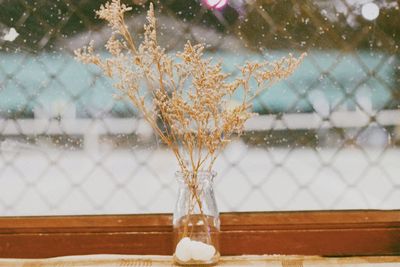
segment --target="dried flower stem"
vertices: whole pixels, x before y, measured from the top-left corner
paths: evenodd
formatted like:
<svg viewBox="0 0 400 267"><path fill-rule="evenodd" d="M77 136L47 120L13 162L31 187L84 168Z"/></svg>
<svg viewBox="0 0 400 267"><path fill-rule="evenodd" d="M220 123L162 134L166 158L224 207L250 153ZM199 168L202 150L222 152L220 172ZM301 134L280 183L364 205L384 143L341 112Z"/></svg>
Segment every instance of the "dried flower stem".
<svg viewBox="0 0 400 267"><path fill-rule="evenodd" d="M137 46L124 21L124 13L132 9L117 1L113 0L101 6L96 13L101 19L105 19L113 30L111 37L107 42L106 48L112 57L104 59L94 53L93 44L75 51L77 59L86 64L94 64L100 67L106 75L116 81L114 85L120 92L122 96L127 96L160 138L173 152L184 175L185 181L192 193L202 215L204 215L203 208L198 193L198 171L207 170L211 171L218 156L234 136L240 136L243 131L245 122L253 115L251 111L252 101L274 83L290 76L303 59L304 54L297 58L291 56L272 62L247 62L240 68L240 75L233 79L230 74L223 73L221 64L212 64L211 59L205 59L203 55L204 44L193 45L187 41L183 51L178 53L172 58L157 44L156 29L156 21L152 2L147 14L147 22L144 26L144 41ZM232 108L230 101L235 93L242 90L242 101ZM257 85L254 91L250 89L250 81L255 81Z"/></svg>

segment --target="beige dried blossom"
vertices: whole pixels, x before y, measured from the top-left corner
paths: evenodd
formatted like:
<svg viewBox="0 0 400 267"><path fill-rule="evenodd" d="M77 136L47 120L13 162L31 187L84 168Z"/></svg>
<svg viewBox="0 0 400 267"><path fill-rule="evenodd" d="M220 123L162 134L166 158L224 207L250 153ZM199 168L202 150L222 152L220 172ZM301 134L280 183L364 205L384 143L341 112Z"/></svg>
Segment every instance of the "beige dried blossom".
<svg viewBox="0 0 400 267"><path fill-rule="evenodd" d="M86 64L94 64L100 67L106 75L117 81L114 85L123 95L128 97L134 105L141 113L164 143L170 148L176 157L183 173L196 172L203 170L211 170L218 155L234 136L240 136L243 131L245 122L252 116L251 107L252 100L272 84L291 75L300 63L304 55L296 59L292 55L274 62L247 62L240 69L240 75L232 80L231 74L222 72L222 63L213 64L212 60L204 57L204 44L193 45L188 41L182 52L176 53L174 58L166 54L164 49L157 44L156 23L153 6L151 2L147 17L147 22L144 26L144 38L142 43L136 46L133 38L130 34L124 20L124 13L132 9L122 4L117 0L113 0L96 11L99 17L108 21L114 32L106 44L106 48L112 56L104 60L94 53L93 44L75 51L77 59ZM229 104L237 90L243 90L243 97L234 108ZM256 81L258 88L250 88L250 80ZM188 184L196 184L196 181L188 181ZM192 175L192 179L196 179L196 175Z"/></svg>

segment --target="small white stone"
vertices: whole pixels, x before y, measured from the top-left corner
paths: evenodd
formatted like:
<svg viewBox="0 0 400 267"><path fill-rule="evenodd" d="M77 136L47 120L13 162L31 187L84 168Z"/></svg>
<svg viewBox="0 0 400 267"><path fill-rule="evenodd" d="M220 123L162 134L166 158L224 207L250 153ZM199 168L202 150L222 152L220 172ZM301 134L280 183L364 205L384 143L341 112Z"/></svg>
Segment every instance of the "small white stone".
<svg viewBox="0 0 400 267"><path fill-rule="evenodd" d="M206 261L211 260L214 255L216 251L215 247L214 246L205 244L204 251L204 257Z"/></svg>
<svg viewBox="0 0 400 267"><path fill-rule="evenodd" d="M202 242L198 241L192 241L191 244L191 254L193 259L196 260L203 261L207 261L211 260L215 253L215 249L214 246L206 244Z"/></svg>
<svg viewBox="0 0 400 267"><path fill-rule="evenodd" d="M176 247L175 254L175 255L179 260L184 262L188 261L192 258L191 251L191 240L187 237L183 238L178 242L178 243Z"/></svg>
<svg viewBox="0 0 400 267"><path fill-rule="evenodd" d="M198 241L192 241L190 245L190 250L192 258L192 259L200 261L201 259L202 261L204 257L203 254L203 243Z"/></svg>

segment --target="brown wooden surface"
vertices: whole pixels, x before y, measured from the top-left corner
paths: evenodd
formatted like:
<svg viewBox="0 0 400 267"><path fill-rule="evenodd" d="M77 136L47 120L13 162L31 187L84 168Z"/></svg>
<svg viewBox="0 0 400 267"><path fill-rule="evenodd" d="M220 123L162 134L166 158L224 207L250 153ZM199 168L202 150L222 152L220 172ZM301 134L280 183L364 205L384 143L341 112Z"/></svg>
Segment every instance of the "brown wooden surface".
<svg viewBox="0 0 400 267"><path fill-rule="evenodd" d="M234 213L222 214L221 251L223 255L264 254L329 255L334 256L363 255L400 255L400 211L314 211L307 212ZM117 254L168 255L172 254L172 236L171 215L165 214L147 215L78 216L36 217L6 217L0 218L0 258L39 258L69 255L100 254Z"/></svg>
<svg viewBox="0 0 400 267"><path fill-rule="evenodd" d="M262 267L271 266L296 267L324 267L328 266L335 267L375 267L379 264L379 267L399 267L400 263L400 256L348 257L334 257L304 256L268 255L256 256L222 256L217 266L233 267L246 266ZM173 260L171 256L139 255L87 255L83 256L73 256L42 259L0 259L0 267L93 267L108 267L112 266L129 267L127 266L143 267L154 266L152 267L178 266L173 264Z"/></svg>

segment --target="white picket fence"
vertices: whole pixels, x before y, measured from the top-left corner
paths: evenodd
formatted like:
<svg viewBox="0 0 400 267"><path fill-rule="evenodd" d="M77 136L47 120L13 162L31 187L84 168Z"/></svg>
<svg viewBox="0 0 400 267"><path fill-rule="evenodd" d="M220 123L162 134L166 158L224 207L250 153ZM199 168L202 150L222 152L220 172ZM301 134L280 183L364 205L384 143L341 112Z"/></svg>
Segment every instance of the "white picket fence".
<svg viewBox="0 0 400 267"><path fill-rule="evenodd" d="M152 135L152 130L149 124L145 120L136 118L111 118L95 119L65 118L58 120L46 118L38 118L36 119L0 119L0 134L4 136L27 135L74 135L83 136L85 150L97 151L99 144L99 139L101 135L131 134L135 133L145 139ZM356 128L365 127L371 124L371 114L367 114L361 111L338 111L330 113L329 118L325 118L317 113L303 113L276 115L261 115L253 117L245 124L245 131L286 130L302 130L340 128ZM400 126L400 110L383 110L373 115L377 124L381 126Z"/></svg>

